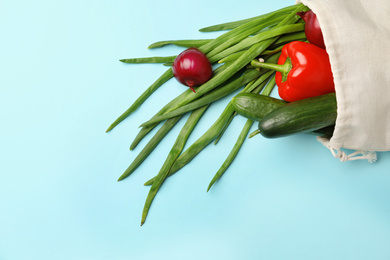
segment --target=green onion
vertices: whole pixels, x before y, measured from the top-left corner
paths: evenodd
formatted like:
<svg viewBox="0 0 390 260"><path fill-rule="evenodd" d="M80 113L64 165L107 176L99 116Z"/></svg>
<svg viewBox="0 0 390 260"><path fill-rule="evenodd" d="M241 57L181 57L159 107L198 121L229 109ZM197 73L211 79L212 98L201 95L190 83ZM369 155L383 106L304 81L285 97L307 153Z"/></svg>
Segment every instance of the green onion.
<svg viewBox="0 0 390 260"><path fill-rule="evenodd" d="M304 30L304 24L298 23L300 24L287 25L279 27L276 27L270 30L260 33L255 36L246 39L241 41L241 42L215 55L210 58L210 61L213 62L217 61L232 54L233 54L238 51L244 50L251 46L252 46L257 43L279 36L286 33L290 33Z"/></svg>
<svg viewBox="0 0 390 260"><path fill-rule="evenodd" d="M199 30L199 31L204 32L211 32L223 30L228 30L236 28L244 24L254 20L263 19L268 16L272 14L276 14L280 16L286 15L296 8L296 5L291 5L272 12L254 17L240 20L231 22L224 23L206 27Z"/></svg>
<svg viewBox="0 0 390 260"><path fill-rule="evenodd" d="M245 125L240 134L238 139L229 155L215 175L209 185L207 189L207 193L209 191L212 186L223 174L231 164L238 153L241 147L253 124L253 120L248 119Z"/></svg>
<svg viewBox="0 0 390 260"><path fill-rule="evenodd" d="M192 102L182 106L172 111L153 118L150 120L142 124L141 127L160 122L167 119L180 115L193 110L207 104L209 104L233 92L248 82L258 77L264 73L256 70L250 69L252 70L247 71L244 75L240 77L226 85L216 90L206 94L202 97ZM269 70L268 74L272 74L273 72Z"/></svg>
<svg viewBox="0 0 390 260"><path fill-rule="evenodd" d="M180 119L182 117L180 116L173 118L166 121L163 126L159 129L157 133L148 143L135 159L131 164L119 178L118 181L120 181L128 177L145 159L158 144L173 127Z"/></svg>
<svg viewBox="0 0 390 260"><path fill-rule="evenodd" d="M140 106L141 106L144 101L157 89L166 82L173 77L173 73L171 68L169 68L166 72L151 85L134 103L120 116L114 121L106 131L107 132L111 131L112 129L125 119L131 114Z"/></svg>
<svg viewBox="0 0 390 260"><path fill-rule="evenodd" d="M210 39L200 39L198 40L179 40L161 41L157 42L152 44L148 46L148 49L157 48L172 44L180 47L187 47L187 48L191 47L195 47L199 48L201 46L210 42L212 40Z"/></svg>
<svg viewBox="0 0 390 260"><path fill-rule="evenodd" d="M176 56L170 56L166 57L153 57L137 58L121 59L120 61L124 63L165 63L172 62L175 60Z"/></svg>
<svg viewBox="0 0 390 260"><path fill-rule="evenodd" d="M141 226L143 225L146 219L149 209L154 198L158 191L168 174L171 167L183 149L187 141L189 136L197 123L208 107L208 105L197 109L192 112L179 134L171 150L168 155L168 156L158 174L152 186L151 187L146 200L143 211L142 216L141 222Z"/></svg>
<svg viewBox="0 0 390 260"><path fill-rule="evenodd" d="M231 164L237 155L243 144L253 124L253 120L248 119L237 140L233 148L226 159L213 178L209 185L207 189L207 191L209 191L216 181L220 179L227 169ZM248 86L248 92L252 92L250 89L253 89L253 94L254 93L258 93L263 89L265 85L267 85L262 94L265 95L269 96L271 92L275 85L275 79L276 78L272 77L269 82L264 81L262 82L256 86L256 83L252 84L253 85Z"/></svg>

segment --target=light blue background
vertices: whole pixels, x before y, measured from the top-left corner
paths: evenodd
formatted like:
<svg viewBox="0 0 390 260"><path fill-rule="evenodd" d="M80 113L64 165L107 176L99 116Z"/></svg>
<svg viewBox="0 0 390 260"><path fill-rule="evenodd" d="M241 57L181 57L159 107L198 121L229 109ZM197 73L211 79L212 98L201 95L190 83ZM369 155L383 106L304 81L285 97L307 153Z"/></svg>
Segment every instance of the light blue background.
<svg viewBox="0 0 390 260"><path fill-rule="evenodd" d="M294 1L225 1L221 2L168 0L164 1L85 1L30 1L16 0L2 2L0 20L0 107L1 126L0 137L0 260L59 259L268 259L390 259L390 153L380 153L378 162L374 164L363 161L341 163L312 136L302 135L273 140L258 137L246 141L237 158L220 181L206 194L207 185L228 154L246 119L237 117L217 146L210 145L182 170L165 182L154 202L145 225L140 227L141 212L148 190L142 183L157 174L184 121L179 123L132 176L120 183L116 181L145 144L145 140L131 153L128 148L140 125L168 101L183 91L184 87L172 80L160 89L131 117L108 134L104 131L166 68L160 65L129 65L118 62L121 58L174 55L183 49L174 47L148 50L147 45L160 40L214 38L218 33L199 33L198 29L209 25L251 17L289 5ZM190 138L190 144L213 123L231 97L227 97L211 107Z"/></svg>

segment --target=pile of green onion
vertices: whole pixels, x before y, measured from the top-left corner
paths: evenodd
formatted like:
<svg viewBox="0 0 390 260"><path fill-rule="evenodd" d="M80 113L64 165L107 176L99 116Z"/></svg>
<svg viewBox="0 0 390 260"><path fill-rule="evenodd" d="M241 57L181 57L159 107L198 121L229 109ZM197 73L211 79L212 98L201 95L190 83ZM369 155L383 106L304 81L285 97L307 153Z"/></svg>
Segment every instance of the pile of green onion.
<svg viewBox="0 0 390 260"><path fill-rule="evenodd" d="M306 6L299 4L286 7L270 13L247 19L211 26L199 30L203 32L228 31L214 39L161 41L150 45L149 48L156 48L171 44L187 48L196 47L205 54L213 65L221 64L214 69L212 78L202 85L198 87L196 93L188 89L168 103L149 120L141 125L142 127L129 148L133 150L150 131L164 122L159 129L117 181L125 179L141 164L173 127L186 113L191 112L158 174L144 184L151 187L145 203L142 215L141 226L145 222L149 209L154 198L165 179L178 171L187 164L211 142L217 143L236 114L230 102L214 124L198 139L183 152L185 144L194 128L211 103L236 91L242 87L241 93L257 93L269 96L275 85L274 72L266 69L260 71L250 66L251 61L260 57L269 63L277 63L281 48L284 44L296 40L305 41L304 24L301 18L295 13L309 10ZM125 63L161 63L169 68L108 128L107 133L131 114L158 88L173 77L171 66L176 56L167 57L153 57L126 59L120 60ZM207 192L223 174L231 164L247 136L254 122L248 119L230 153L209 184Z"/></svg>

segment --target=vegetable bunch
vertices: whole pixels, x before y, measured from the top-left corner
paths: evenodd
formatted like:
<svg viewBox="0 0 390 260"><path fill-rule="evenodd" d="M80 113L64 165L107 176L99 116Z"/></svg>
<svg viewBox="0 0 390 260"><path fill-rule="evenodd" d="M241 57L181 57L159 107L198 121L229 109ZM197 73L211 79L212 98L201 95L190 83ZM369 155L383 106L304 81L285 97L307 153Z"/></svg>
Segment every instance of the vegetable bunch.
<svg viewBox="0 0 390 260"><path fill-rule="evenodd" d="M169 102L147 121L143 125L130 147L132 151L155 127L160 127L130 165L117 180L123 180L136 170L139 165L143 162L159 143L186 113L190 113L171 150L157 175L144 184L150 187L142 214L141 225L145 222L151 204L159 189L167 177L177 172L188 163L207 146L212 142L217 143L236 114L231 102L227 104L223 112L204 134L185 150L185 145L192 131L212 103L240 89L240 93L260 93L264 96L269 96L275 85L274 71L266 68L260 70L250 65L252 60L262 58L268 63L277 63L282 46L292 41L306 41L304 30L304 21L297 13L309 10L306 6L299 4L286 7L272 12L248 19L220 24L201 29L202 32L221 31L226 31L214 39L161 41L150 45L149 48L156 48L171 44L186 48L196 48L204 54L214 68L211 79L197 87L195 94L191 89L187 89ZM154 57L123 59L123 63L161 63L168 68L129 108L112 123L107 132L111 130L131 114L157 89L174 76L172 66L177 56ZM231 164L249 133L250 129L254 123L253 119L248 119L242 129L235 144L230 153L210 182L207 191L219 179Z"/></svg>

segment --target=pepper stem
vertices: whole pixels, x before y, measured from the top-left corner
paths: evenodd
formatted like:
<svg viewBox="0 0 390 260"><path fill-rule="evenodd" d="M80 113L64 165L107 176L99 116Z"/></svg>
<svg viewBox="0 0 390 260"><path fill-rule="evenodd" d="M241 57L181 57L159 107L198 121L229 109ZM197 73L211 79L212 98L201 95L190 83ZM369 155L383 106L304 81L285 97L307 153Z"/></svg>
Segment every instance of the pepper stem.
<svg viewBox="0 0 390 260"><path fill-rule="evenodd" d="M287 58L284 64L277 64L261 62L257 60L252 60L251 62L251 66L253 66L255 68L261 68L273 70L281 73L282 75L282 80L283 82L287 80L288 73L289 73L292 67L291 60L290 58Z"/></svg>

